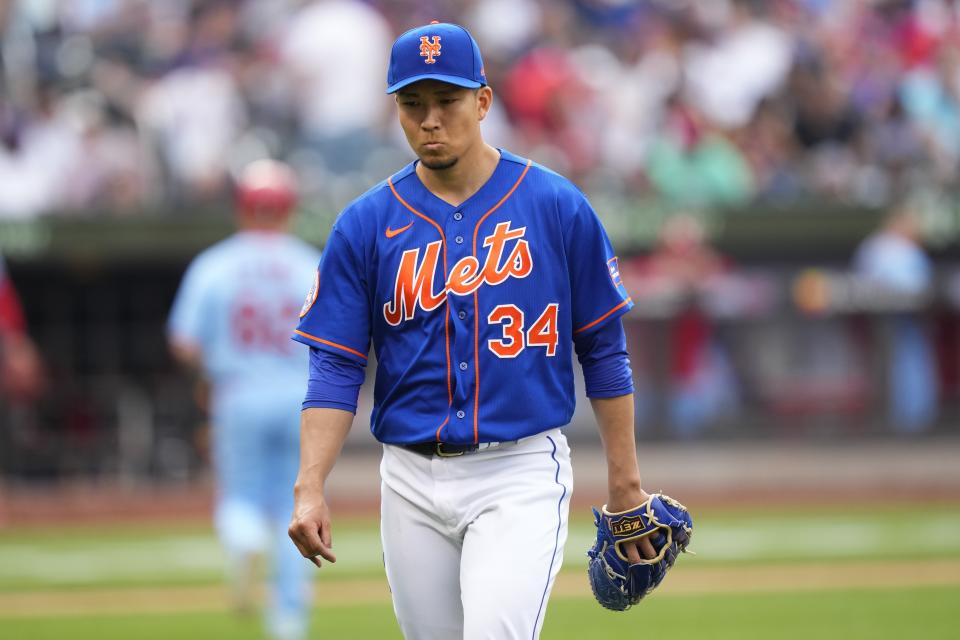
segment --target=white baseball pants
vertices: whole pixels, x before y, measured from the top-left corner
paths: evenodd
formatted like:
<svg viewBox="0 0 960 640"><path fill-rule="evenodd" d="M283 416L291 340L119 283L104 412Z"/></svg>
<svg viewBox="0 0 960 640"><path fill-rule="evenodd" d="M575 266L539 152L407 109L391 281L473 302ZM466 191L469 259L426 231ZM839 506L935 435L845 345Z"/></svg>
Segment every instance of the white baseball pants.
<svg viewBox="0 0 960 640"><path fill-rule="evenodd" d="M560 429L552 429L512 445L449 458L424 456L397 446L385 445L381 466L382 489L381 530L385 566L397 619L406 640L531 640L539 637L550 592L561 565L567 535L569 503L573 486L569 446Z"/></svg>

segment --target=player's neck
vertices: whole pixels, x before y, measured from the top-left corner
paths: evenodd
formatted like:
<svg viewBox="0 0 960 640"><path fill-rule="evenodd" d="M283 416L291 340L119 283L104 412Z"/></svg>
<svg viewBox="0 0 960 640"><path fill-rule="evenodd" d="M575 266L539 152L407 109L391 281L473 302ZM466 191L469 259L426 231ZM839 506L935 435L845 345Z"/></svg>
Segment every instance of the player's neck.
<svg viewBox="0 0 960 640"><path fill-rule="evenodd" d="M418 162L416 169L417 175L426 188L437 197L454 206L458 206L472 196L490 179L500 161L500 154L498 150L482 141L478 145L459 158L458 162L451 168L440 170L432 170Z"/></svg>

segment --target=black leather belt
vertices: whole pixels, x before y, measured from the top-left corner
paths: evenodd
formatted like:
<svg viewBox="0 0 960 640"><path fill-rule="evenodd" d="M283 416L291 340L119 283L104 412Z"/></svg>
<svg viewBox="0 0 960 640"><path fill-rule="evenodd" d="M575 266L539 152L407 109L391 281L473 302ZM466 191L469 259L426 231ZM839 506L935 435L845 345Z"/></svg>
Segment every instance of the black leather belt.
<svg viewBox="0 0 960 640"><path fill-rule="evenodd" d="M519 441L498 442L487 442L476 444L459 444L440 442L425 442L399 445L412 452L428 457L436 456L443 457L454 457L485 450L502 447L506 445L516 444Z"/></svg>

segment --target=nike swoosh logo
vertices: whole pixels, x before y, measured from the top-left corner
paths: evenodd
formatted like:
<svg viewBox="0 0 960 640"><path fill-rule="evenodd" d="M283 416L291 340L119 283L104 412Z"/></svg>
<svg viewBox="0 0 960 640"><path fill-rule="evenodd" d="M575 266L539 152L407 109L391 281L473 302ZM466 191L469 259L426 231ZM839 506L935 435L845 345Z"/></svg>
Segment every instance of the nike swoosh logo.
<svg viewBox="0 0 960 640"><path fill-rule="evenodd" d="M386 238L392 238L402 233L411 227L415 222L410 222L409 224L403 227L394 230L389 228L389 225L385 231Z"/></svg>

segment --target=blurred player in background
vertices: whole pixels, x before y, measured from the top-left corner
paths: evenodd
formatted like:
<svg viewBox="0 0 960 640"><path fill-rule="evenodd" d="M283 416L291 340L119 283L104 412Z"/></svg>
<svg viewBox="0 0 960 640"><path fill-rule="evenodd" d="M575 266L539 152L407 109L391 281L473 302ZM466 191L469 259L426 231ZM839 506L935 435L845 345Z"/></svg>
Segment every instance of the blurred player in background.
<svg viewBox="0 0 960 640"><path fill-rule="evenodd" d="M320 252L286 232L296 200L296 182L293 172L285 165L268 159L252 163L243 173L238 184L238 233L201 253L188 268L175 300L168 326L170 344L176 360L205 376L211 387L212 452L217 488L214 524L228 557L228 573L240 611L250 606L257 558L272 546L272 582L266 625L271 638L290 640L305 637L310 593L306 565L285 534L293 503L292 489L297 473L300 405L306 387L307 356L288 339L291 327L295 325L303 294L315 276Z"/></svg>
<svg viewBox="0 0 960 640"><path fill-rule="evenodd" d="M5 262L0 256L0 395L10 402L16 404L36 398L43 386L42 366L37 350L27 332L25 319L16 290L7 274Z"/></svg>
<svg viewBox="0 0 960 640"><path fill-rule="evenodd" d="M667 220L661 229L656 247L650 254L633 260L626 266L632 274L630 289L635 301L648 308L659 306L672 316L668 329L669 365L668 416L675 434L682 437L695 437L724 415L730 414L736 409L738 392L729 357L718 338L715 323L710 316L711 296L716 296L719 282L727 277L731 269L730 261L710 245L701 222L690 213L678 213ZM646 383L639 395L645 404L654 404L655 390Z"/></svg>
<svg viewBox="0 0 960 640"><path fill-rule="evenodd" d="M918 311L903 311L889 318L889 350L887 373L888 412L894 428L901 433L913 433L929 428L937 417L939 388L934 350ZM891 211L881 227L868 236L858 248L854 257L854 269L858 274L872 282L903 296L920 296L931 291L934 284L933 263L922 248L920 221L916 212L908 203L898 203Z"/></svg>

